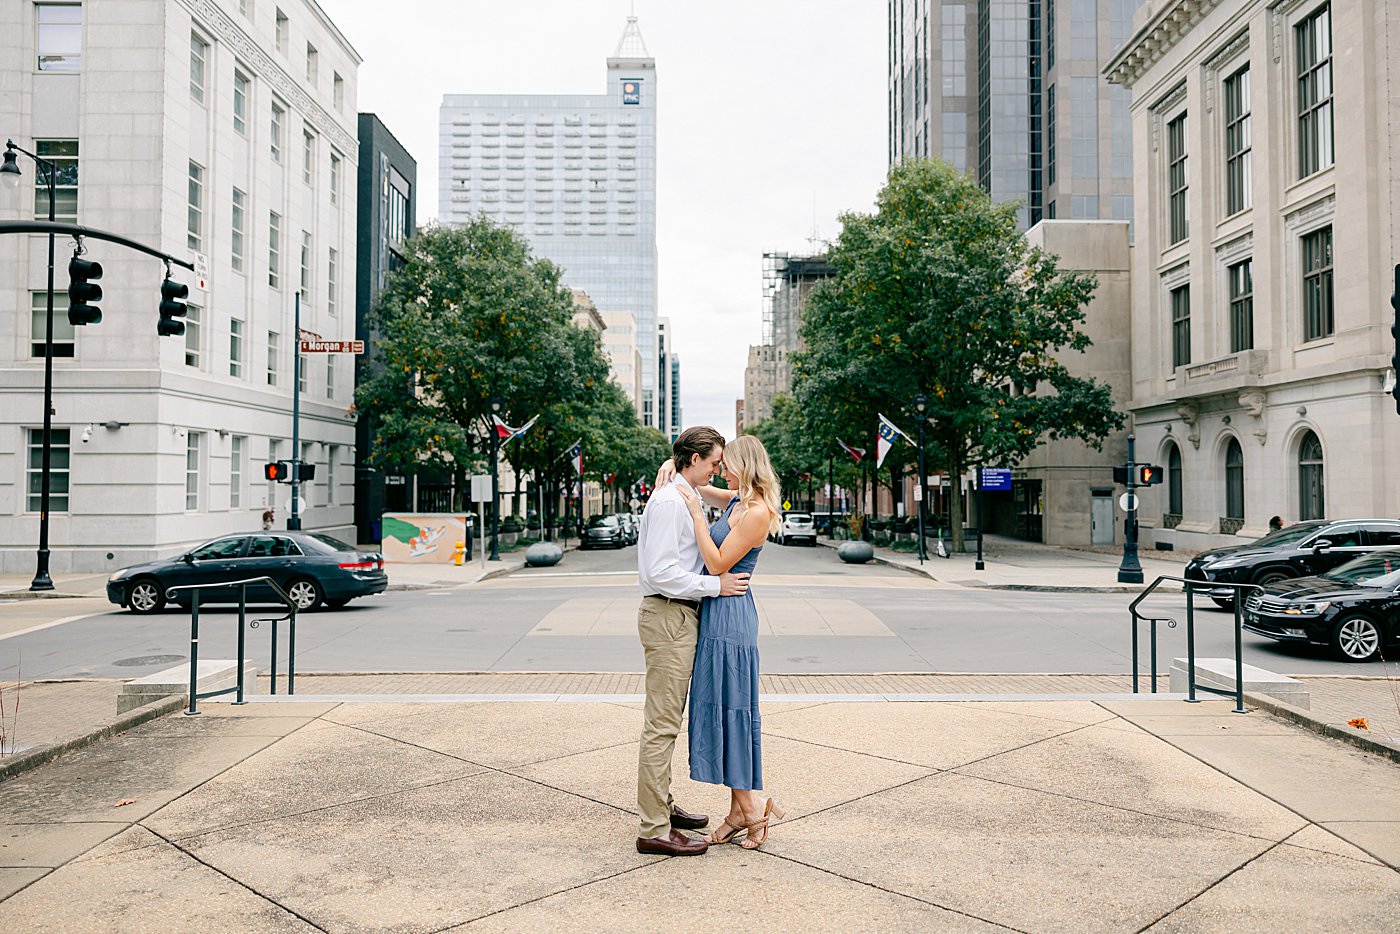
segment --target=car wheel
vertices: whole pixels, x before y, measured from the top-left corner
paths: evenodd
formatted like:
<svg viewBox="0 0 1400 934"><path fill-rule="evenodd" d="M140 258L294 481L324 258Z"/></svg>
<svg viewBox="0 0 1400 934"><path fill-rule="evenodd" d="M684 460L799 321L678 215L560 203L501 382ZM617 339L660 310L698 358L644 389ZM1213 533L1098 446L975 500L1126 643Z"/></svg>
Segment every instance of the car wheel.
<svg viewBox="0 0 1400 934"><path fill-rule="evenodd" d="M315 609L320 603L322 599L322 593L315 581L308 578L300 578L290 583L286 592L299 611L309 611Z"/></svg>
<svg viewBox="0 0 1400 934"><path fill-rule="evenodd" d="M1211 598L1214 603L1222 610L1231 611L1234 609L1234 600L1226 598Z"/></svg>
<svg viewBox="0 0 1400 934"><path fill-rule="evenodd" d="M1334 626L1330 642L1333 653L1340 660L1350 662L1364 662L1375 658L1379 652L1381 643L1381 634L1378 625L1369 617L1358 615L1351 615L1343 618Z"/></svg>
<svg viewBox="0 0 1400 934"><path fill-rule="evenodd" d="M339 598L335 599L327 599L326 602L327 606L336 609L344 608L349 603L351 598Z"/></svg>
<svg viewBox="0 0 1400 934"><path fill-rule="evenodd" d="M152 578L140 578L132 583L127 594L127 605L132 612L141 615L156 613L162 610L167 602L164 591L156 580Z"/></svg>
<svg viewBox="0 0 1400 934"><path fill-rule="evenodd" d="M1265 586L1285 580L1291 579L1294 575L1278 569L1274 569L1265 571L1256 577L1254 583Z"/></svg>

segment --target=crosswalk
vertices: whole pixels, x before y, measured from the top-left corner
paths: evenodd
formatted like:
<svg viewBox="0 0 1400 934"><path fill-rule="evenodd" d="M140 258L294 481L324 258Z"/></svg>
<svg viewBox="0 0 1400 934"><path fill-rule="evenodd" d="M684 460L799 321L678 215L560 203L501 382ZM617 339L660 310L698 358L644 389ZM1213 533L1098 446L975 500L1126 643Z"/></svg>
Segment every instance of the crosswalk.
<svg viewBox="0 0 1400 934"><path fill-rule="evenodd" d="M894 633L870 611L852 600L843 598L768 594L756 597L760 636L781 636L896 637ZM545 615L529 632L529 636L635 636L639 597L630 595L625 597L583 596L568 599Z"/></svg>

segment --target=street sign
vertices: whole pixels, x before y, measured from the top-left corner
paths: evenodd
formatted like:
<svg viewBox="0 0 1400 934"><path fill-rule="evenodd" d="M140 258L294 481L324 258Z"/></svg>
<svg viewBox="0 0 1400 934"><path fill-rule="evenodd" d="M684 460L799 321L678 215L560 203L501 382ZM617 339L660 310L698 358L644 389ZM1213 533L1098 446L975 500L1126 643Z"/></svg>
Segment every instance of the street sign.
<svg viewBox="0 0 1400 934"><path fill-rule="evenodd" d="M1125 492L1119 497L1118 503L1123 512L1131 512L1137 510L1139 503L1139 497L1134 493Z"/></svg>
<svg viewBox="0 0 1400 934"><path fill-rule="evenodd" d="M471 499L478 502L488 501L491 497L491 475L473 475L471 478Z"/></svg>
<svg viewBox="0 0 1400 934"><path fill-rule="evenodd" d="M298 496L296 499L296 512L300 513L305 511L306 507L306 501L304 497ZM284 509L290 513L293 509L291 496L284 503Z"/></svg>
<svg viewBox="0 0 1400 934"><path fill-rule="evenodd" d="M639 499L634 497L629 500L629 505L634 509L638 508L643 502Z"/></svg>
<svg viewBox="0 0 1400 934"><path fill-rule="evenodd" d="M1012 471L1008 468L981 468L981 488L985 491L1010 491L1012 487L1011 481Z"/></svg>
<svg viewBox="0 0 1400 934"><path fill-rule="evenodd" d="M921 502L923 498L923 490L922 486L916 484L913 489L913 497L916 502Z"/></svg>
<svg viewBox="0 0 1400 934"><path fill-rule="evenodd" d="M300 340L300 352L305 353L331 353L364 354L364 340Z"/></svg>
<svg viewBox="0 0 1400 934"><path fill-rule="evenodd" d="M195 283L195 287L206 292L209 290L209 273L207 256L202 253L194 253L193 259Z"/></svg>
<svg viewBox="0 0 1400 934"><path fill-rule="evenodd" d="M781 507L785 510L792 510L792 505L790 501L785 499Z"/></svg>

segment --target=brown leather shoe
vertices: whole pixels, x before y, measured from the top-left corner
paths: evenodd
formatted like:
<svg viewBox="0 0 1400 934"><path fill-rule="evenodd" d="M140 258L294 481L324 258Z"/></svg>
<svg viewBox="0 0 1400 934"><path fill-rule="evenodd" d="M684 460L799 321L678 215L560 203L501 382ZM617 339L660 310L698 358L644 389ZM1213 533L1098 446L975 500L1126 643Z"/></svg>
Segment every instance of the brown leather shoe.
<svg viewBox="0 0 1400 934"><path fill-rule="evenodd" d="M689 830L699 830L705 828L710 821L706 815L690 814L677 806L673 805L670 819L670 823L673 828Z"/></svg>
<svg viewBox="0 0 1400 934"><path fill-rule="evenodd" d="M693 839L673 828L666 837L648 838L637 838L636 846L638 853L676 856L702 855L706 852L709 845L702 840Z"/></svg>

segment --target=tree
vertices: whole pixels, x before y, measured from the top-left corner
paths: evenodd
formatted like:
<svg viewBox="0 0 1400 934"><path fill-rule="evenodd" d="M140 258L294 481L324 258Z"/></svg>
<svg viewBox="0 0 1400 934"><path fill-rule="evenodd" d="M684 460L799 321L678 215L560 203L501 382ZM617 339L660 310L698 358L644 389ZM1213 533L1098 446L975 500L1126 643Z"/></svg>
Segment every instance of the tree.
<svg viewBox="0 0 1400 934"><path fill-rule="evenodd" d="M795 361L795 384L801 405L827 429L869 432L878 412L903 414L905 425L914 424L913 399L926 396L931 461L944 464L953 480L950 505L955 549L962 545L960 476L972 465L1018 462L1046 439L1077 438L1098 449L1107 435L1123 425L1106 384L1071 375L1059 357L1084 351L1091 343L1078 327L1098 282L1091 274L1058 269L1055 256L1029 246L1016 225L1016 205L994 204L975 181L940 160L914 160L892 167L873 214L846 213L829 257L838 273L815 288L802 325L806 349ZM914 451L899 444L890 456L910 460Z"/></svg>
<svg viewBox="0 0 1400 934"><path fill-rule="evenodd" d="M745 433L757 436L763 443L768 453L784 491L800 491L805 489L805 476L824 475L826 462L817 438L800 404L790 395L782 394L775 397L772 415L747 428Z"/></svg>

